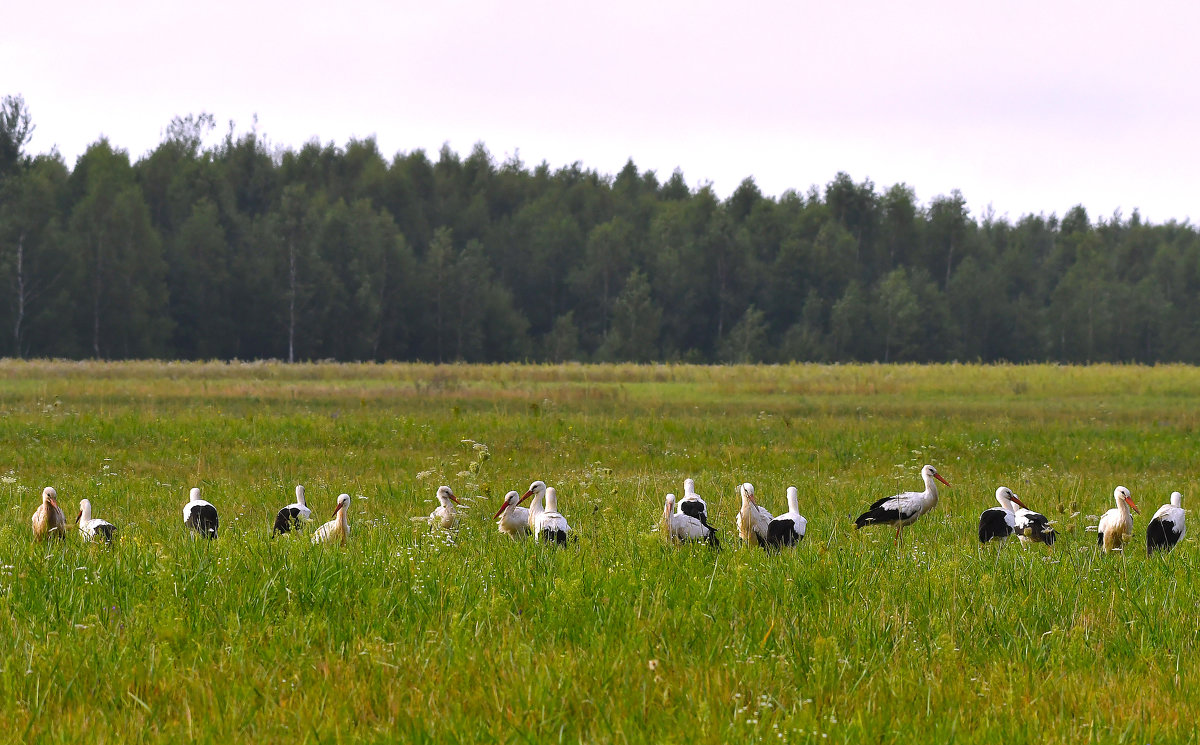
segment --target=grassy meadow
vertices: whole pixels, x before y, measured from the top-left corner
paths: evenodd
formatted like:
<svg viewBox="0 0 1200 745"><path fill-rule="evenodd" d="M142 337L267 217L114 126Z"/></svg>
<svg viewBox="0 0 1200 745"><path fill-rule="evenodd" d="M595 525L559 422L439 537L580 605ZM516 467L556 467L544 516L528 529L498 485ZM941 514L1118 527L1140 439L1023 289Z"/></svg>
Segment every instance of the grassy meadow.
<svg viewBox="0 0 1200 745"><path fill-rule="evenodd" d="M1199 560L1190 535L1170 556L1145 556L1144 524L1173 489L1196 499L1200 370L1183 366L485 366L3 362L0 375L0 742L681 742L1195 742L1200 709ZM580 537L565 551L506 539L489 519L505 493L538 478L559 489L560 507ZM754 482L762 505L781 513L787 485L798 485L809 538L796 550L773 555L739 545L733 523L739 481ZM1054 550L977 544L976 521L1002 483L1059 524ZM875 499L921 486L918 470L928 461L953 485L897 548L888 529L853 531L849 520ZM45 485L54 485L70 521L83 497L121 532L113 546L31 542L30 519ZM695 477L726 548L672 547L653 531L666 491L680 492L685 476ZM351 493L352 540L344 549L312 546L306 538L270 538L270 525L302 482L318 523L328 519L338 492ZM1116 485L1127 485L1143 514L1135 519L1135 551L1098 556L1088 518L1109 509ZM456 535L436 534L408 518L432 511L434 490L444 482L469 505ZM192 485L221 513L221 536L213 544L190 539L180 513Z"/></svg>

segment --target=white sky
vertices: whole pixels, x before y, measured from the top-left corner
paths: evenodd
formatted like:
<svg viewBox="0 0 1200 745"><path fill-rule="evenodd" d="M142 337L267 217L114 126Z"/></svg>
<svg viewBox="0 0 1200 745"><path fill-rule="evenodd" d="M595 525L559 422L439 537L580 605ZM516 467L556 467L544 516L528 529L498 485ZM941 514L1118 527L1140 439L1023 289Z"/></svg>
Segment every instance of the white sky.
<svg viewBox="0 0 1200 745"><path fill-rule="evenodd" d="M70 163L102 134L136 158L155 148L172 116L206 111L245 132L257 113L259 131L276 144L298 148L312 138L344 145L349 138L375 135L384 155L424 148L434 157L444 142L464 156L482 140L498 162L517 151L526 165L580 163L613 174L629 159L665 179L678 166L692 186L710 181L723 197L750 175L768 195L827 183L839 170L884 187L906 181L922 200L960 188L976 217L990 204L998 215L1063 212L1081 202L1095 219L1138 208L1152 222L1200 217L1200 84L1200 3L1018 0L986 4L955 0L713 3L706 0L606 0L602 2L453 0L312 2L116 0L107 3L42 0L7 8L0 52L0 94L23 94L37 126L30 150L43 153L56 146Z"/></svg>

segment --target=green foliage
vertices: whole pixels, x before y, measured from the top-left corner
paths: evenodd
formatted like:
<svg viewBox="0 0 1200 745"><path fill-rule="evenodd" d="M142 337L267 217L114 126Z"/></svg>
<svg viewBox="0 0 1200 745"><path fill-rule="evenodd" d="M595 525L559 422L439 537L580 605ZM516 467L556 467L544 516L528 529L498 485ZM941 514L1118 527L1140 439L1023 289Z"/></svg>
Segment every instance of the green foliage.
<svg viewBox="0 0 1200 745"><path fill-rule="evenodd" d="M481 142L465 158L445 146L433 157L420 150L386 159L373 139L282 148L255 131L211 141L216 119L207 113L174 118L157 148L138 161L100 139L70 171L57 155L32 157L23 150L34 123L19 96L0 103L0 275L11 301L0 305L0 356L489 361L556 358L721 361L732 359L905 360L1200 362L1200 233L1189 223L1146 224L1138 214L1096 219L1080 206L1059 217L975 215L957 190L921 203L911 185L882 188L840 172L823 187L771 197L747 177L726 200L705 185L692 189L678 169L665 180L630 161L611 178L575 163L556 170L544 162L531 168L514 155L499 165ZM754 354L731 349L730 337L754 307ZM621 297L634 273L646 281L649 295ZM632 324L631 302L648 303L646 323ZM535 347L550 340L568 345L551 354ZM569 314L575 335L559 323Z"/></svg>

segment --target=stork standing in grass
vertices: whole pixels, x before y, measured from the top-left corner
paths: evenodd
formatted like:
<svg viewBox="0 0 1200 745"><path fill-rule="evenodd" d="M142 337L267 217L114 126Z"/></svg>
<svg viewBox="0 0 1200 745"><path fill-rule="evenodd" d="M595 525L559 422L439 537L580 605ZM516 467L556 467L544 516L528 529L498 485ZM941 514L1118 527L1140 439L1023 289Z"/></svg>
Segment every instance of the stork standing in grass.
<svg viewBox="0 0 1200 745"><path fill-rule="evenodd" d="M342 493L338 498L332 520L319 527L314 533L311 540L313 544L335 543L344 544L348 539L350 532L350 527L348 521L347 512L351 499L350 494Z"/></svg>
<svg viewBox="0 0 1200 745"><path fill-rule="evenodd" d="M1129 490L1123 486L1118 486L1114 491L1115 508L1108 510L1101 518L1098 525L1098 546L1106 552L1122 548L1125 543L1132 539L1133 520L1129 509L1140 515L1140 511L1133 502Z"/></svg>
<svg viewBox="0 0 1200 745"><path fill-rule="evenodd" d="M296 501L280 509L276 516L272 533L285 534L299 528L302 523L311 520L311 509L307 507L305 496L305 488L301 485L297 485L295 489Z"/></svg>
<svg viewBox="0 0 1200 745"><path fill-rule="evenodd" d="M427 522L433 528L441 528L447 530L454 530L458 525L458 519L455 505L461 505L451 488L443 485L438 487L436 494L439 505L427 516L409 518L415 522Z"/></svg>
<svg viewBox="0 0 1200 745"><path fill-rule="evenodd" d="M787 490L788 512L776 517L768 524L767 533L767 545L773 548L778 548L795 545L804 539L807 520L799 513L798 502L798 489L791 485Z"/></svg>
<svg viewBox="0 0 1200 745"><path fill-rule="evenodd" d="M1023 505L1017 496L1008 487L1002 486L997 488L995 497L1000 506L987 509L981 513L979 521L978 535L980 543L986 543L994 539L1005 540L1016 531L1016 518L1014 504Z"/></svg>
<svg viewBox="0 0 1200 745"><path fill-rule="evenodd" d="M677 501L676 509L679 514L689 516L699 521L705 528L715 531L708 522L707 505L704 499L695 492L695 482L691 477L684 480L684 496Z"/></svg>
<svg viewBox="0 0 1200 745"><path fill-rule="evenodd" d="M497 520L499 532L503 533L515 539L522 539L528 536L532 529L529 518L529 508L520 507L519 502L523 499L517 491L509 491L493 519Z"/></svg>
<svg viewBox="0 0 1200 745"><path fill-rule="evenodd" d="M925 492L908 492L881 499L873 503L868 510L857 518L855 522L856 529L871 525L896 525L896 542L900 541L902 528L915 522L922 516L932 510L938 502L938 491L935 480L950 486L932 465L925 465L921 472L925 485Z"/></svg>
<svg viewBox="0 0 1200 745"><path fill-rule="evenodd" d="M688 514L675 511L675 494L668 493L665 499L662 526L669 539L685 542L705 541L715 548L721 548L715 529L707 525L698 518Z"/></svg>
<svg viewBox="0 0 1200 745"><path fill-rule="evenodd" d="M65 536L66 525L65 516L57 503L57 494L55 488L47 486L42 493L42 502L32 516L32 528L35 540L44 541L55 538L62 540Z"/></svg>
<svg viewBox="0 0 1200 745"><path fill-rule="evenodd" d="M740 484L738 488L741 499L741 507L736 517L736 522L740 538L747 544L754 544L764 548L768 547L769 525L774 518L772 514L756 502L754 486L748 482Z"/></svg>
<svg viewBox="0 0 1200 745"><path fill-rule="evenodd" d="M532 483L528 491L522 496L522 500L532 495L532 500L529 509L529 523L532 533L541 541L566 545L571 529L565 518L557 511L557 494L555 489L547 486L540 480Z"/></svg>
<svg viewBox="0 0 1200 745"><path fill-rule="evenodd" d="M1147 528L1147 553L1151 554L1159 550L1168 552L1186 535L1185 514L1181 506L1182 494L1175 490L1170 497L1170 503L1162 505L1154 514Z"/></svg>
<svg viewBox="0 0 1200 745"><path fill-rule="evenodd" d="M183 522L201 536L208 539L216 539L218 534L219 520L216 508L210 503L201 498L201 489L192 487L189 494L189 500L183 508Z"/></svg>
<svg viewBox="0 0 1200 745"><path fill-rule="evenodd" d="M86 542L92 542L98 538L105 543L112 543L115 526L104 520L92 517L92 506L89 499L82 499L79 504L80 508L76 520L81 538Z"/></svg>

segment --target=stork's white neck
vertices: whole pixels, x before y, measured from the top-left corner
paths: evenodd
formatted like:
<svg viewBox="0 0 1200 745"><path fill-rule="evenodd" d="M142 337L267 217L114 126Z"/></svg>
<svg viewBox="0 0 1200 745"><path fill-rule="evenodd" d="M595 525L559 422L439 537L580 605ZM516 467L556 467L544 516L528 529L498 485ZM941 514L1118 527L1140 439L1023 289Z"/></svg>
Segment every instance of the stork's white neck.
<svg viewBox="0 0 1200 745"><path fill-rule="evenodd" d="M996 496L997 501L1004 510L1009 513L1015 513L1015 508L1012 502L1008 497L1008 496L1002 493L998 493Z"/></svg>
<svg viewBox="0 0 1200 745"><path fill-rule="evenodd" d="M1175 507L1181 507L1182 496L1180 492L1173 492L1170 499L1171 505Z"/></svg>
<svg viewBox="0 0 1200 745"><path fill-rule="evenodd" d="M1116 495L1115 498L1116 507L1122 514L1125 519L1132 519L1132 515L1128 505L1120 495Z"/></svg>
<svg viewBox="0 0 1200 745"><path fill-rule="evenodd" d="M542 490L535 490L530 503L529 512L531 521L541 514L545 511L543 499L544 499L544 494Z"/></svg>
<svg viewBox="0 0 1200 745"><path fill-rule="evenodd" d="M295 492L297 501L297 503L301 505L306 507L305 495L305 491L303 486L298 485Z"/></svg>
<svg viewBox="0 0 1200 745"><path fill-rule="evenodd" d="M794 487L789 487L787 493L787 500L789 512L799 514L798 501L798 489Z"/></svg>
<svg viewBox="0 0 1200 745"><path fill-rule="evenodd" d="M922 472L923 479L925 484L925 494L927 498L937 499L938 495L938 489L936 480L933 475L925 472Z"/></svg>
<svg viewBox="0 0 1200 745"><path fill-rule="evenodd" d="M81 513L79 522L84 523L92 519L92 508L90 502L87 500L82 500L80 507Z"/></svg>

